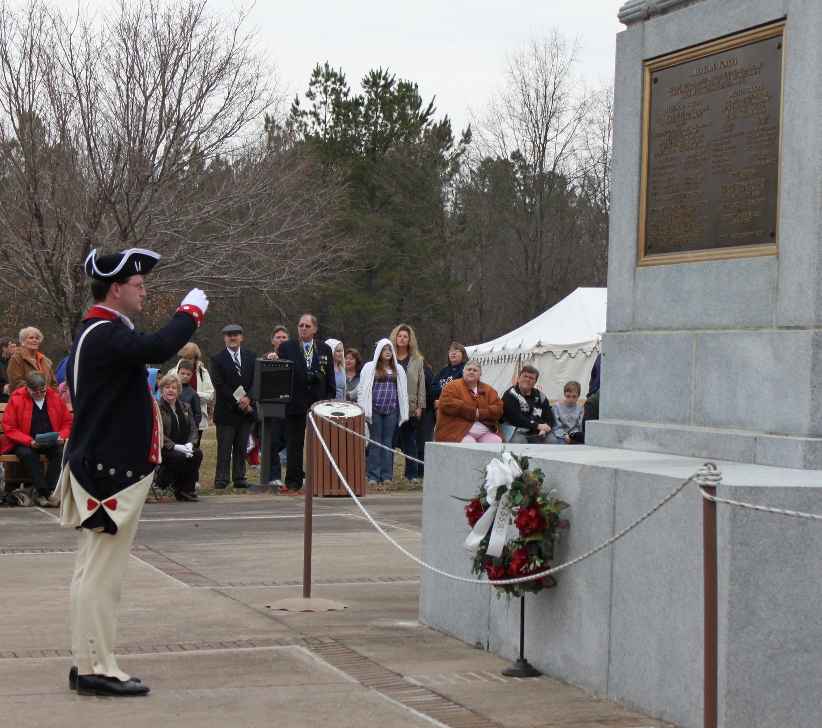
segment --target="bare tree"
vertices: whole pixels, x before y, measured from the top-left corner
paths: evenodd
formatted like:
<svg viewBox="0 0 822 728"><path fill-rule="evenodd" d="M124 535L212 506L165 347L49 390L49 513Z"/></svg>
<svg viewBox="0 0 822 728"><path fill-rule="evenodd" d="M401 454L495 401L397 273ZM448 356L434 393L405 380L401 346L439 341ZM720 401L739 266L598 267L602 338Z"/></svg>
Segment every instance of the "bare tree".
<svg viewBox="0 0 822 728"><path fill-rule="evenodd" d="M605 285L607 274L607 252L609 225L611 168L613 144L613 88L609 87L594 95L586 121L581 146L578 153L581 172L579 182L580 198L584 201L588 219L585 234L584 248L591 262L593 281L600 285Z"/></svg>
<svg viewBox="0 0 822 728"><path fill-rule="evenodd" d="M510 266L519 271L521 283L516 289L526 314L544 309L578 262L572 241L578 239L577 220L572 211L575 188L582 174L578 149L583 141L585 124L592 102L574 75L575 51L556 30L545 39L533 42L511 58L507 70L505 87L490 103L485 114L477 123L477 151L480 157L511 161L514 165L520 206L509 218L510 236L507 247Z"/></svg>
<svg viewBox="0 0 822 728"><path fill-rule="evenodd" d="M244 15L225 23L208 14L205 0L171 2L123 0L112 16L96 23L81 18L70 19L37 0L19 11L0 0L0 173L5 184L0 192L0 286L29 286L32 301L53 314L68 342L86 299L80 266L91 248L149 244L164 254L165 264L157 283L173 290L198 283L216 291L265 290L273 283L286 293L288 281L320 279L332 273L328 256L337 254L335 272L349 264L351 251L334 224L343 192L339 180L314 174L311 162L288 150L271 150L263 144L262 120L277 99L272 73L254 50L254 38L244 31Z"/></svg>

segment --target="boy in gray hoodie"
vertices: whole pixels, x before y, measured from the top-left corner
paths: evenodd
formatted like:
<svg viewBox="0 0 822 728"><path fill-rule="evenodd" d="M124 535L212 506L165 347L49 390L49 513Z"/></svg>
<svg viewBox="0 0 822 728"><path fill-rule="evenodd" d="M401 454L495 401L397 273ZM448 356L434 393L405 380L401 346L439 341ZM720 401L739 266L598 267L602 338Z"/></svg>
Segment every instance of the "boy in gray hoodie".
<svg viewBox="0 0 822 728"><path fill-rule="evenodd" d="M581 443L583 439L583 425L584 409L578 402L581 392L580 382L570 381L564 385L564 398L554 404L553 409L555 424L553 432L557 442L568 444Z"/></svg>

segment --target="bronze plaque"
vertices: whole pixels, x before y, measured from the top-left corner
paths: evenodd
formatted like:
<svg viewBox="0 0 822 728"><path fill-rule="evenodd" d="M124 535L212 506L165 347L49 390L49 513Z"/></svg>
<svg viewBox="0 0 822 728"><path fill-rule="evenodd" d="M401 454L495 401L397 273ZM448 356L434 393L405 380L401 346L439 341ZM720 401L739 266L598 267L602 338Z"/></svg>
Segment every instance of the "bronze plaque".
<svg viewBox="0 0 822 728"><path fill-rule="evenodd" d="M783 23L750 31L645 63L645 89L643 131L643 167L640 218L640 265L776 253L779 174Z"/></svg>

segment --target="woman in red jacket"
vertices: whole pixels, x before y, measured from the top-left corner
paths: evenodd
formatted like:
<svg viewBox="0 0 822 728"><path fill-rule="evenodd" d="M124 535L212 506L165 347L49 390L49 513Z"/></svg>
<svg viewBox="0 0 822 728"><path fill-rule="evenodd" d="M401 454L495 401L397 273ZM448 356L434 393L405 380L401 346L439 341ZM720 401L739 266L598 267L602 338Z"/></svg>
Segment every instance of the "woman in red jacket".
<svg viewBox="0 0 822 728"><path fill-rule="evenodd" d="M45 378L40 372L29 372L25 378L25 386L14 390L3 414L3 435L0 441L0 451L4 454L13 453L18 457L32 481L35 491L35 501L39 506L56 505L49 500L58 480L62 458L63 445L70 435L72 423L72 415L65 403L55 390L47 387ZM47 468L44 475L40 456L47 457Z"/></svg>

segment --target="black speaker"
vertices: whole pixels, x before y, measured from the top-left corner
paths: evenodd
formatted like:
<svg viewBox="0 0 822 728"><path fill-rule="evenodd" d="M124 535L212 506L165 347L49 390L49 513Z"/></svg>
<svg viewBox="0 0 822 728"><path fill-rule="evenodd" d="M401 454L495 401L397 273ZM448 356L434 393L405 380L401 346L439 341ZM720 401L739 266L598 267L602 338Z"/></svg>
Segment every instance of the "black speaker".
<svg viewBox="0 0 822 728"><path fill-rule="evenodd" d="M293 376L293 362L285 360L270 360L261 358L256 360L252 388L251 397L254 401L262 404L269 403L288 403L291 397Z"/></svg>

